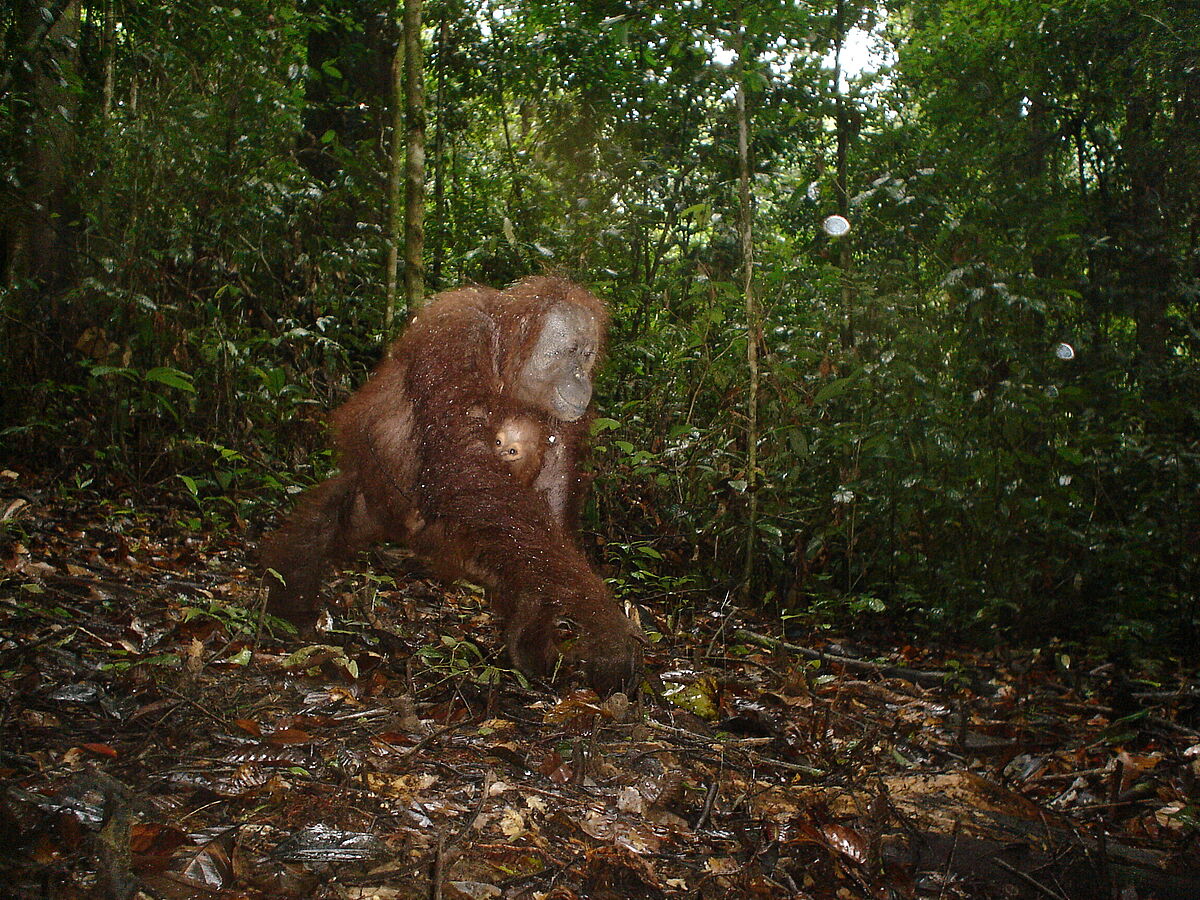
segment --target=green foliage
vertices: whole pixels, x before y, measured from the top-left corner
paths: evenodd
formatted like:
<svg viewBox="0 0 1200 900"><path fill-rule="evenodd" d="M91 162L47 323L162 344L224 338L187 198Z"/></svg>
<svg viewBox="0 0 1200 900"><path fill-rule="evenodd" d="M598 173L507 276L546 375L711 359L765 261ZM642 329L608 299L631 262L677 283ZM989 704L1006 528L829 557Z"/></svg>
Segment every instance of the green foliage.
<svg viewBox="0 0 1200 900"><path fill-rule="evenodd" d="M314 644L305 646L291 654L283 663L284 668L305 669L312 671L319 671L321 667L327 664L343 671L348 678L356 680L359 676L359 669L356 661L348 656L344 647L337 645Z"/></svg>
<svg viewBox="0 0 1200 900"><path fill-rule="evenodd" d="M200 620L209 620L217 622L231 635L253 636L257 632L259 619L258 611L249 609L233 604L216 601L196 601L192 599L178 610L184 623Z"/></svg>
<svg viewBox="0 0 1200 900"><path fill-rule="evenodd" d="M623 597L659 599L735 587L749 536L758 565L747 595L809 626L888 620L974 634L1095 635L1130 653L1167 638L1185 646L1200 632L1200 369L1200 261L1195 244L1200 164L1194 40L1200 12L1179 0L985 4L965 0L897 6L873 34L894 56L890 72L852 77L839 101L828 54L855 21L870 28L880 14L872 5L836 4L676 5L612 9L568 1L428 3L428 280L435 289L470 280L498 284L550 267L575 275L611 301L615 323L594 426L596 484L588 517ZM323 418L380 355L385 163L390 136L387 68L395 32L384 5L248 3L236 7L151 4L123 10L113 55L114 105L102 116L98 33L85 32L78 70L61 76L81 97L69 158L78 266L64 291L43 296L15 277L0 292L0 379L7 385L0 441L13 458L63 471L63 490L96 489L108 478L177 489L188 527L235 530L330 470ZM736 218L736 134L729 55L735 18L744 14L755 199L755 289L761 308L758 472L748 472L746 336ZM836 157L838 107L847 115L850 235L835 241L819 225L839 205ZM20 150L29 121L58 114L16 94L0 99L0 142ZM469 645L432 647L430 661L454 673L488 671ZM25 172L14 162L0 170L12 195ZM21 68L17 50L5 49L5 72ZM759 516L748 536L751 484Z"/></svg>
<svg viewBox="0 0 1200 900"><path fill-rule="evenodd" d="M509 675L516 677L524 687L528 685L522 673L495 666L475 643L443 634L438 645L428 645L419 649L416 655L429 667L447 679L468 678L479 684L492 684Z"/></svg>

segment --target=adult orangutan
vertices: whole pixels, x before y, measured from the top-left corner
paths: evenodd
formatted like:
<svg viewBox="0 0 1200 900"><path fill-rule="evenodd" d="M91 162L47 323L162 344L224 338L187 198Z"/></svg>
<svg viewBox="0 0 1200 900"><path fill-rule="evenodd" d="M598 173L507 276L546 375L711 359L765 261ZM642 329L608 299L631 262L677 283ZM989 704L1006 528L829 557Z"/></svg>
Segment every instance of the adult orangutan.
<svg viewBox="0 0 1200 900"><path fill-rule="evenodd" d="M588 433L593 371L606 339L608 315L601 302L585 289L559 278L536 276L502 291L476 286L443 293L422 309L363 387L331 415L341 472L308 492L282 527L267 539L262 561L283 579L269 578L268 609L304 625L315 619L320 581L329 564L341 562L369 543L385 539L400 541L428 560L438 575L467 578L486 587L490 604L503 622L505 644L514 666L533 676L547 675L559 660L555 631L560 619L572 623L578 635L573 652L596 689L609 692L629 685L640 669L642 637L585 559L575 535L586 482L578 472L579 454ZM498 422L523 421L540 433L542 460L533 482L517 477L497 452Z"/></svg>

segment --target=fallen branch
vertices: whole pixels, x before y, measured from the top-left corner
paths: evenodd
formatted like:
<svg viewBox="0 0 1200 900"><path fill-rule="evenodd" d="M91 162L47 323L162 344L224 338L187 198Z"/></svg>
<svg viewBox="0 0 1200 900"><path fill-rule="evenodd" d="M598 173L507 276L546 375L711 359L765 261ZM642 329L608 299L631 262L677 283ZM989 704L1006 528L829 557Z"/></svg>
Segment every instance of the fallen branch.
<svg viewBox="0 0 1200 900"><path fill-rule="evenodd" d="M808 659L834 663L852 671L868 672L901 679L925 687L937 687L944 686L948 673L937 671L924 671L878 663L822 652L790 643L744 629L737 629L733 635L742 640L779 651L784 651L798 655Z"/></svg>

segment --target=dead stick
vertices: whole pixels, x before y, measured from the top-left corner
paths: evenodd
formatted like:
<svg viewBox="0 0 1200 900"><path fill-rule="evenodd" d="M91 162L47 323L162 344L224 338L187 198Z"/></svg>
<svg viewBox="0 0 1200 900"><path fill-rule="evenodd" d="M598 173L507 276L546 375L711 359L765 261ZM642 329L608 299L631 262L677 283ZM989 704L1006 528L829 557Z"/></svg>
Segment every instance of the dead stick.
<svg viewBox="0 0 1200 900"><path fill-rule="evenodd" d="M472 814L448 843L443 830L439 832L431 876L431 900L442 900L442 891L447 858L451 865L459 856L458 846L479 817L487 800L495 776L490 769L485 772L479 800Z"/></svg>
<svg viewBox="0 0 1200 900"><path fill-rule="evenodd" d="M442 900L442 887L444 875L445 830L440 830L438 836L438 840L431 877L431 900Z"/></svg>
<svg viewBox="0 0 1200 900"><path fill-rule="evenodd" d="M448 846L452 848L457 846L479 817L488 798L491 786L494 782L494 774L490 768L485 773L482 785L480 798L471 816L463 825Z"/></svg>
<svg viewBox="0 0 1200 900"><path fill-rule="evenodd" d="M693 827L693 832L697 832L705 826L712 811L717 794L719 790L719 772L718 777L711 783L707 791L701 813Z"/></svg>
<svg viewBox="0 0 1200 900"><path fill-rule="evenodd" d="M1037 891L1054 900L1066 900L1063 896L1046 886L1027 874L1020 871L1003 860L998 858L992 858L989 862L1004 869L1014 876L1025 882Z"/></svg>
<svg viewBox="0 0 1200 900"><path fill-rule="evenodd" d="M793 644L743 629L737 629L734 633L735 637L773 649L786 651L809 659L832 662L854 671L877 673L889 677L896 677L926 687L936 687L944 685L947 673L936 671L922 671L903 667L880 664L838 655L830 654Z"/></svg>

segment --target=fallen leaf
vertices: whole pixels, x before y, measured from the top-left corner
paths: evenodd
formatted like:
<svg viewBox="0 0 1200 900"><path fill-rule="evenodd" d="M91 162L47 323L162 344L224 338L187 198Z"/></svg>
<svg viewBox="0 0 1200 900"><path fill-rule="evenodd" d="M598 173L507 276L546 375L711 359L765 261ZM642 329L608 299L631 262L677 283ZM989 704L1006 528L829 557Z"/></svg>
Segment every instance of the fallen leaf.
<svg viewBox="0 0 1200 900"><path fill-rule="evenodd" d="M728 857L716 858L711 857L706 860L705 866L705 870L712 874L725 875L735 874L740 868L737 862L733 859Z"/></svg>
<svg viewBox="0 0 1200 900"><path fill-rule="evenodd" d="M268 743L276 745L288 745L306 743L313 739L310 734L300 729L290 728L285 728L268 735L266 739Z"/></svg>
<svg viewBox="0 0 1200 900"><path fill-rule="evenodd" d="M625 786L618 792L617 801L617 806L621 811L631 813L637 815L643 815L645 811L645 800L635 787L629 786Z"/></svg>
<svg viewBox="0 0 1200 900"><path fill-rule="evenodd" d="M525 820L521 813L512 807L508 807L504 811L500 819L499 824L500 829L505 836L511 840L521 835L527 830Z"/></svg>

